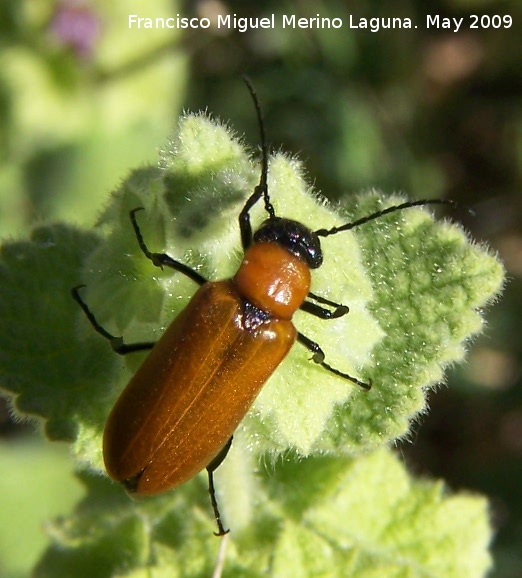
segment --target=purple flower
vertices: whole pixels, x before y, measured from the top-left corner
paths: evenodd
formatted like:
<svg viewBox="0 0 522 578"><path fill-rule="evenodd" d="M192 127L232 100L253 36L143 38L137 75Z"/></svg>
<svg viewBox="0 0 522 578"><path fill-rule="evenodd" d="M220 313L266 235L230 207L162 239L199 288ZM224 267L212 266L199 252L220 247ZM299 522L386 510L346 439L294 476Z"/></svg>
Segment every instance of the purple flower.
<svg viewBox="0 0 522 578"><path fill-rule="evenodd" d="M99 16L88 6L81 0L65 0L58 7L50 25L50 29L53 35L58 39L60 43L71 48L77 56L84 58L88 58L93 52L101 30L101 25Z"/></svg>

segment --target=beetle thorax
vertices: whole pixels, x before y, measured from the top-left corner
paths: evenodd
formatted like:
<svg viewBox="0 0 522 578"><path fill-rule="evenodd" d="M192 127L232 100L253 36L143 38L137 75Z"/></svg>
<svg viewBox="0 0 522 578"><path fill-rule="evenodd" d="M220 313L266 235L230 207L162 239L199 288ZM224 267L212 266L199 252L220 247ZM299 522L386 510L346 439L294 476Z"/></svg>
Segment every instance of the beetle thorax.
<svg viewBox="0 0 522 578"><path fill-rule="evenodd" d="M302 304L309 292L311 278L309 266L285 248L274 242L257 242L247 249L242 263L234 279L234 283L243 298L262 310L280 319L291 319L292 315Z"/></svg>

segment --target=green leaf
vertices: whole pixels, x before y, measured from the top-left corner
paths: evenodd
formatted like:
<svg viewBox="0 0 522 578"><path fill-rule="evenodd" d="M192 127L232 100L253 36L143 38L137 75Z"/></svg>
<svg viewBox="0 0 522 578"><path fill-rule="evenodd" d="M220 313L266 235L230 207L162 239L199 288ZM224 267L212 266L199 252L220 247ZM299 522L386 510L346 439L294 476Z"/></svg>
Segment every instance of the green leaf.
<svg viewBox="0 0 522 578"><path fill-rule="evenodd" d="M445 366L462 359L467 340L481 329L480 309L500 290L503 268L485 248L472 244L457 225L434 221L428 210L408 209L360 227L356 232L345 232L323 239L324 265L313 274L312 291L351 307L348 316L326 322L298 310L294 318L297 328L322 346L329 365L374 384L369 394L309 361L310 354L298 343L263 389L242 426L246 442L260 452L280 453L291 449L301 455L328 452L357 453L407 435L410 423L425 409L426 388L441 383ZM195 284L178 273L156 269L140 252L128 219L128 210L142 205L146 210L137 214L144 238L152 251L162 251L192 266L210 280L231 277L239 264L241 253L237 215L259 177L259 168L252 165L239 142L231 139L227 128L200 115L183 117L176 136L162 154L162 169L140 169L124 182L102 219L103 227L111 229L105 241L88 259L82 279L89 286L84 297L100 321L115 334L123 334L128 342L155 339L184 306L195 290ZM338 225L403 201L402 197L387 197L374 193L348 199L334 210L310 191L297 160L277 154L270 162L269 189L277 214L294 218L315 229ZM136 367L136 360L127 360L128 370L117 383L117 390L125 386ZM266 218L262 205L253 210L254 227Z"/></svg>
<svg viewBox="0 0 522 578"><path fill-rule="evenodd" d="M323 347L328 364L374 385L370 393L310 362L310 353L298 343L271 378L236 432L232 453L216 474L221 507L237 538L230 543L227 576L255 576L268 567L273 575L392 576L481 576L488 565L486 519L483 500L443 499L440 486L412 482L381 452L375 457L352 459L407 435L411 424L425 409L427 389L441 382L446 366L462 359L468 339L482 329L481 309L497 295L503 280L503 266L484 248L471 243L457 225L435 221L427 210L409 208L323 240L324 265L313 273L312 292L350 307L349 315L325 322L299 310L295 316L296 327ZM176 134L162 153L160 166L135 170L114 194L94 234L59 225L37 229L29 241L4 244L0 274L0 343L1 383L17 414L42 417L49 438L71 441L79 464L90 469L82 474L90 493L74 517L55 526L52 545L40 565L37 575L90 575L99 558L99 576L138 575L141 568L161 576L163 569L178 567L179 576L209 576L218 547L210 532L214 524L201 478L163 497L134 505L120 488L91 473L102 470L101 433L112 404L144 357L138 353L119 359L100 335L96 334L70 296L70 288L84 282L83 298L107 330L131 342L157 339L195 292L195 284L177 272L155 268L139 249L128 216L129 209L144 207L136 216L149 250L168 253L211 280L232 277L242 257L237 215L259 179L260 169L226 127L198 114L182 117ZM298 161L280 154L270 158L269 191L277 214L301 221L314 230L339 225L403 201L402 196L386 197L376 192L349 198L333 208L309 189ZM288 463L273 475L253 474L260 456L275 462L289 455L308 458L300 464ZM260 202L251 212L254 229L267 217ZM478 553L466 571L459 555L474 548ZM441 505L449 502L460 513L455 521ZM475 525L472 537L463 531ZM289 475L291 491L284 490ZM457 521L464 529L453 532ZM295 559L294 573L287 567Z"/></svg>
<svg viewBox="0 0 522 578"><path fill-rule="evenodd" d="M76 337L76 307L70 296L70 288L79 283L82 261L96 246L98 238L95 234L60 225L36 228L29 240L7 243L2 247L0 271L1 296L0 301L0 321L1 343L0 349L1 387L9 393L15 414L21 416L37 416L45 419L45 432L50 439L72 441L87 424L96 424L99 435L104 417L105 398L110 386L107 380L113 360L104 347L87 337L83 348ZM91 396L90 382L100 382L97 397ZM100 364L90 363L100 355Z"/></svg>
<svg viewBox="0 0 522 578"><path fill-rule="evenodd" d="M491 563L487 549L490 539L486 499L469 495L447 496L442 483L411 480L400 461L387 451L379 451L369 456L356 459L340 458L311 458L278 466L274 472L264 472L251 525L241 533L233 532L227 545L224 577L342 577L476 578L485 574ZM55 543L41 560L35 573L37 578L160 576L209 577L217 561L220 541L212 535L205 512L204 496L204 479L200 477L192 490L186 486L171 496L154 499L148 504L122 500L107 481L84 475L83 480L90 492L70 521L55 522L52 531Z"/></svg>

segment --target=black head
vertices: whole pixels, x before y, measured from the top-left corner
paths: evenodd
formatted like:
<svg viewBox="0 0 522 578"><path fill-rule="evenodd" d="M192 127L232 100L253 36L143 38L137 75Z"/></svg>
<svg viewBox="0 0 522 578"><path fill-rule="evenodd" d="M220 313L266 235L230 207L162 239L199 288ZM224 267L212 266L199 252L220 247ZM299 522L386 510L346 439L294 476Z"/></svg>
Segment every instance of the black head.
<svg viewBox="0 0 522 578"><path fill-rule="evenodd" d="M323 257L319 237L311 230L304 225L297 221L278 217L271 217L262 223L260 227L255 233L253 238L255 242L274 242L285 248L294 255L303 261L312 269L320 267L323 261Z"/></svg>

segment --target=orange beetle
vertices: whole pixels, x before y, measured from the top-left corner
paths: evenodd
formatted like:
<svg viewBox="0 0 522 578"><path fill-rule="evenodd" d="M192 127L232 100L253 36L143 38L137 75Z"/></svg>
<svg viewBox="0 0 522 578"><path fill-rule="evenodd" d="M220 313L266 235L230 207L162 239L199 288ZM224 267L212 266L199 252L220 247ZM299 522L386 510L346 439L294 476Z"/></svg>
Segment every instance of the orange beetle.
<svg viewBox="0 0 522 578"><path fill-rule="evenodd" d="M213 473L222 462L230 448L233 433L267 380L297 340L313 353L312 359L327 370L368 390L372 386L329 366L319 345L296 330L291 320L298 308L323 319L333 319L348 313L348 308L310 292L310 270L320 267L323 258L319 239L360 225L394 211L425 204L451 202L440 200L427 200L403 203L337 228L313 231L296 221L276 216L268 194L268 154L261 109L250 80L244 78L255 104L260 127L262 147L262 167L260 181L239 215L240 235L245 254L235 278L210 283L196 271L162 253L151 253L145 243L136 220L138 208L131 211L130 216L140 249L155 266L171 268L189 277L201 286L188 305L174 320L157 343L125 344L122 338L113 336L100 325L78 293L81 286L73 288L72 293L96 331L109 340L115 352L122 354L148 349L153 349L120 396L110 414L104 431L103 452L107 472L112 479L122 483L129 492L144 495L158 494L183 484L203 469L207 468L211 503L220 535L227 533L222 523L215 495ZM268 217L252 235L249 211L262 198Z"/></svg>

